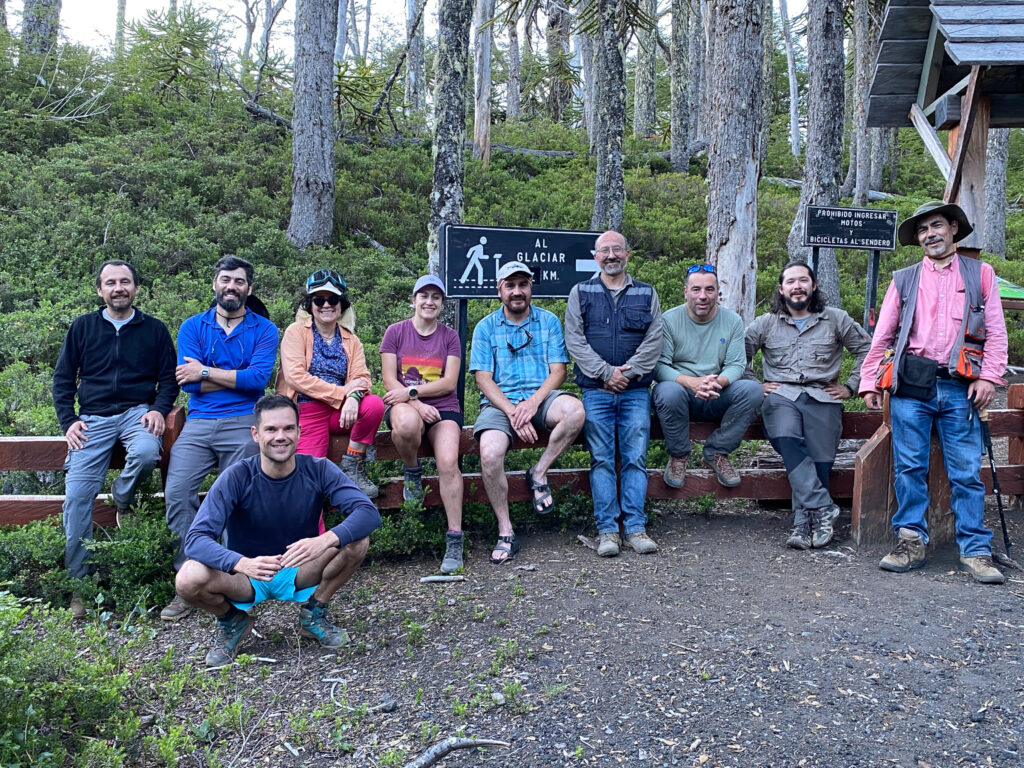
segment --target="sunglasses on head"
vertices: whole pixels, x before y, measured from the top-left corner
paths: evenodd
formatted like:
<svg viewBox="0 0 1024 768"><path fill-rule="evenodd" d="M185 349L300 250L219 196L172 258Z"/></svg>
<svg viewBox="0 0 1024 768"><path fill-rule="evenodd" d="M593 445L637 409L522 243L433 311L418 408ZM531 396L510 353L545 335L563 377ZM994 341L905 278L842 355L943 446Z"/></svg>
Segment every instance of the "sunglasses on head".
<svg viewBox="0 0 1024 768"><path fill-rule="evenodd" d="M318 288L329 284L341 291L347 291L347 285L343 277L333 270L327 269L321 269L313 273L308 277L306 285L306 293L312 292Z"/></svg>
<svg viewBox="0 0 1024 768"><path fill-rule="evenodd" d="M328 296L316 296L312 298L312 303L318 308L322 307L326 304L335 307L340 303L340 297L336 295L330 295Z"/></svg>
<svg viewBox="0 0 1024 768"><path fill-rule="evenodd" d="M687 274L693 274L698 272L702 272L712 274L716 274L716 269L714 265L705 263L703 264L696 264L688 267Z"/></svg>

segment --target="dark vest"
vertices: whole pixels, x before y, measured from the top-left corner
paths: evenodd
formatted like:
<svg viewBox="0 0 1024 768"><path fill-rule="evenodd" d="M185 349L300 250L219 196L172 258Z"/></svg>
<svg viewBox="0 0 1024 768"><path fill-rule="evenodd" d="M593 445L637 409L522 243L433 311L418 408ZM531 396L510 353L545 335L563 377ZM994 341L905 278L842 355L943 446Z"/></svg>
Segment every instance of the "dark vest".
<svg viewBox="0 0 1024 768"><path fill-rule="evenodd" d="M578 294L585 336L588 343L600 357L613 366L624 365L640 346L653 319L652 311L653 289L651 285L634 280L632 285L623 290L616 305L609 290L605 287L599 275L578 285ZM576 372L576 382L582 389L603 387L602 381L588 377L577 367ZM640 379L631 379L627 388L648 387L653 380L653 371Z"/></svg>

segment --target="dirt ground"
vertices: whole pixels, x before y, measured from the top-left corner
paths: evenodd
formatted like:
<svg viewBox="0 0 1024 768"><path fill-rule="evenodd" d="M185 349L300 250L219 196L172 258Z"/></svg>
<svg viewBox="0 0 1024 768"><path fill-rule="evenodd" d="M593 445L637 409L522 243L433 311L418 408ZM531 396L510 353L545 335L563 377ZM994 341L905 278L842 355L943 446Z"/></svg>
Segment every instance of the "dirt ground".
<svg viewBox="0 0 1024 768"><path fill-rule="evenodd" d="M706 516L663 506L650 531L662 549L655 555L601 559L575 541L575 532L534 534L522 530L523 549L513 562L499 568L487 562L490 541L476 540L468 552L465 582L421 585L418 577L436 572L436 559L365 566L332 604L332 615L352 633L352 646L335 654L298 640L294 606L272 606L258 612L257 631L242 651L260 658L216 674L201 671L213 620L195 616L161 631L146 651L155 659L172 648L173 668L194 677L176 708L151 726L154 734L176 721L207 739L215 758L193 752L197 764L299 766L402 766L434 742L454 735L507 740L511 746L453 752L438 766L562 766L1020 766L1024 736L1024 668L1021 663L1024 622L1024 573L1014 571L1005 587L980 586L958 571L954 548L931 553L926 568L902 576L877 569L880 552L858 552L848 545L849 510L840 519L838 541L823 551L800 552L784 548L790 513L721 505ZM201 721L233 701L242 703L237 723L204 730ZM346 707L373 706L393 700L393 711L351 712ZM1020 512L1012 513L1011 536L1024 540ZM217 675L221 684L214 697L202 680Z"/></svg>

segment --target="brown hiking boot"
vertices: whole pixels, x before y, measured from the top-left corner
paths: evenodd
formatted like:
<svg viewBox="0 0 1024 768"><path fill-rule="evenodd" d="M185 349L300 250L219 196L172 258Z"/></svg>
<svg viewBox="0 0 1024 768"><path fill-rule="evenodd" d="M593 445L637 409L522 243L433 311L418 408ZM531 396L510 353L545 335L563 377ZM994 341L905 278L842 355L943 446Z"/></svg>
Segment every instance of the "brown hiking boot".
<svg viewBox="0 0 1024 768"><path fill-rule="evenodd" d="M707 467L713 470L719 483L723 486L728 487L735 487L740 485L741 480L737 472L733 467L725 454L712 454L709 458L706 454L703 459L703 464Z"/></svg>
<svg viewBox="0 0 1024 768"><path fill-rule="evenodd" d="M995 567L991 555L980 555L968 557L960 556L960 569L970 574L977 582L985 584L1005 584L1005 576Z"/></svg>
<svg viewBox="0 0 1024 768"><path fill-rule="evenodd" d="M175 594L171 602L163 608L160 614L160 620L167 622L175 622L187 617L193 613L194 607L177 594Z"/></svg>
<svg viewBox="0 0 1024 768"><path fill-rule="evenodd" d="M882 569L893 572L902 573L922 567L925 563L926 557L926 546L922 538L915 532L906 528L900 528L898 536L899 540L895 549L881 560L878 566Z"/></svg>
<svg viewBox="0 0 1024 768"><path fill-rule="evenodd" d="M683 487L685 480L687 460L687 456L674 457L670 455L668 463L664 471L663 478L666 485L673 488L679 488Z"/></svg>

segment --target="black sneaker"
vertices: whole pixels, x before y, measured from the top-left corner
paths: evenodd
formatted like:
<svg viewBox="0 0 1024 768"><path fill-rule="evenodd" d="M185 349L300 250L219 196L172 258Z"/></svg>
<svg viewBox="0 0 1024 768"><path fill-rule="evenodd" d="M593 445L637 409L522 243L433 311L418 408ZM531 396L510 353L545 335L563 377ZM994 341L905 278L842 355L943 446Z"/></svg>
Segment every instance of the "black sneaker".
<svg viewBox="0 0 1024 768"><path fill-rule="evenodd" d="M464 563L463 559L464 537L464 532L448 532L446 535L446 551L441 566L441 572L444 574L451 574L458 570L463 568Z"/></svg>
<svg viewBox="0 0 1024 768"><path fill-rule="evenodd" d="M414 468L405 467L403 471L403 501L422 501L425 496L422 483L423 471L421 465Z"/></svg>
<svg viewBox="0 0 1024 768"><path fill-rule="evenodd" d="M787 546L799 550L806 550L810 549L812 545L811 526L810 520L802 524L794 526L790 535L786 542Z"/></svg>

